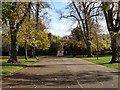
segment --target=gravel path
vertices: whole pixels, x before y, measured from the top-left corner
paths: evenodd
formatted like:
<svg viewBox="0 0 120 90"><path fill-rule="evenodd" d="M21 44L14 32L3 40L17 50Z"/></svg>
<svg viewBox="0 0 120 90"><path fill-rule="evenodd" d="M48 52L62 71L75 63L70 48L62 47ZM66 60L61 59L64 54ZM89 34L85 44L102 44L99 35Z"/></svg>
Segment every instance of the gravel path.
<svg viewBox="0 0 120 90"><path fill-rule="evenodd" d="M118 70L112 69L99 65L93 63L77 58L58 57L48 57L41 61L39 61L18 71L12 75L5 78L3 78L2 84L2 88L118 88L118 74L119 76Z"/></svg>

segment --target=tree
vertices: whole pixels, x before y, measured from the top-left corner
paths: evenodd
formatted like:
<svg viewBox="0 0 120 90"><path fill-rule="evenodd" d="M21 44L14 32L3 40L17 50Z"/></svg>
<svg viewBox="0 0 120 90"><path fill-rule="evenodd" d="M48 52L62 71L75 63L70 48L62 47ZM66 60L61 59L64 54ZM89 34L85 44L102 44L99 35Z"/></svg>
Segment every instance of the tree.
<svg viewBox="0 0 120 90"><path fill-rule="evenodd" d="M116 3L112 2L102 2L102 7L105 18L107 25L107 27L111 37L111 42L112 54L112 58L110 62L111 63L115 63L117 59L116 56L117 52L116 43L116 36L120 29L120 1Z"/></svg>
<svg viewBox="0 0 120 90"><path fill-rule="evenodd" d="M21 33L22 31L23 36L24 36L28 37L26 36L32 35L32 36L30 36L32 39L36 39L31 41L33 42L32 44L30 43L32 47L39 48L37 47L44 49L47 47L49 47L49 44L45 43L47 42L49 43L48 39L47 34L44 30L46 29L46 27L43 21L44 20L39 19L39 13L38 11L42 11L42 9L47 7L47 4L44 2L38 2L37 6L41 7L40 8L40 9L36 7L37 11L37 13L36 16L38 14L37 18L35 21L34 15L35 17L34 12L34 8L35 4L31 2L24 3L20 2L3 2L2 7L3 10L2 11L3 16L2 19L5 23L8 22L10 28L11 44L11 51L10 60L9 58L8 63L13 63L17 62L17 53L16 49L17 43L17 38L18 40L17 36L19 32L19 29ZM28 41L29 41L27 37L27 39L23 38L24 40L22 42L22 39L20 40L23 44L23 42L25 43L26 51L28 50L27 49ZM29 31L34 33L33 34L33 35L31 34L33 33L31 33L28 35L28 31L26 31L30 29L32 31ZM39 43L39 39L37 38L41 37L39 38L42 39L42 44L40 43ZM33 22L31 21L30 23L30 19L32 18ZM37 34L42 34L41 36ZM31 13L33 14L31 17ZM32 25L33 23L33 27L31 27ZM44 44L46 45L43 46L43 44ZM27 27L25 27L26 24ZM19 34L18 38L20 36ZM36 26L36 31L35 29ZM26 18L27 16L27 20ZM36 21L36 23L34 22ZM38 35L39 37L37 37ZM43 39L44 37L44 41ZM39 44L38 46L38 42ZM27 55L27 51L26 53ZM23 28L24 27L24 30ZM21 29L23 30L20 30ZM43 35L45 36L42 36Z"/></svg>
<svg viewBox="0 0 120 90"><path fill-rule="evenodd" d="M81 31L80 31L79 27L74 28L71 32L71 36L72 34L73 39L76 40L76 43L77 45L75 46L79 47L80 50L85 49L86 49L86 45L82 37ZM75 41L74 41L74 42L75 42Z"/></svg>
<svg viewBox="0 0 120 90"><path fill-rule="evenodd" d="M45 25L45 19L47 18L46 16L47 16L47 13L46 12L43 12L42 18L43 17L43 20L40 18L40 15L43 9L45 9L45 8L50 8L49 4L47 2L42 2L42 1L41 2L37 2L35 3L35 9L37 10L35 11L35 20L36 20L36 26L35 27L36 27L36 36L37 36L37 32L44 32L47 27L47 25ZM38 50L37 49L35 49L35 44L34 43L32 45L34 45L31 47L33 53L32 53L33 55L31 57L36 57L36 53L38 53ZM35 40L37 40L37 37L35 37ZM35 51L37 52L35 53ZM45 45L46 46L47 44ZM46 18L45 17L46 17ZM44 23L44 24L43 24ZM42 36L42 35L41 35ZM46 35L45 36L46 36Z"/></svg>
<svg viewBox="0 0 120 90"><path fill-rule="evenodd" d="M29 46L35 48L37 51L39 49L44 50L48 49L50 47L50 43L48 39L48 35L47 32L44 31L45 27L41 22L42 21L38 21L37 31L38 30L37 32L36 29L36 20L35 19L31 19L30 21L27 20L23 23L25 24L22 24L18 33L18 43L19 43L25 47L26 51L26 60L27 58L27 47L25 46ZM21 37L22 35L22 39Z"/></svg>
<svg viewBox="0 0 120 90"><path fill-rule="evenodd" d="M59 36L53 35L52 33L48 33L48 38L50 42L50 47L48 51L49 53L47 54L54 55L55 55L57 51L59 44L59 40L62 38Z"/></svg>
<svg viewBox="0 0 120 90"><path fill-rule="evenodd" d="M92 57L93 56L92 53L91 38L91 29L93 26L95 22L94 22L96 15L97 17L100 13L99 12L99 4L95 2L79 2L71 1L73 2L69 5L71 10L70 13L70 15L65 16L61 16L65 18L72 17L76 19L74 20L77 20L80 31L83 39L87 47L88 51L88 57Z"/></svg>
<svg viewBox="0 0 120 90"><path fill-rule="evenodd" d="M82 37L79 27L75 27L77 28L74 28L71 32L72 37L76 40L78 41L83 40Z"/></svg>
<svg viewBox="0 0 120 90"><path fill-rule="evenodd" d="M95 54L97 52L102 50L103 51L107 50L111 50L110 47L110 42L111 44L110 40L110 36L107 34L101 34L100 29L99 31L100 27L100 26L96 24L95 23L93 28L90 29L92 29L91 32L92 39L91 40L91 44L92 50L94 53ZM77 44L78 43L78 46L76 43L76 47L77 46L81 47L78 49L82 50L80 51L85 50L86 47L83 39L80 31L79 27L74 28L71 32L71 36L74 38L72 39L76 40ZM74 41L74 44L75 42L75 41Z"/></svg>
<svg viewBox="0 0 120 90"><path fill-rule="evenodd" d="M17 43L16 45L17 40L16 36L17 38L17 33L21 24L22 24L29 11L31 7L31 3L29 2L30 3L25 3L11 2L2 2L2 20L5 22L9 21L10 32L11 38L11 50L10 50L11 52L10 57L8 61L8 63L13 63L17 62L17 54L16 47Z"/></svg>
<svg viewBox="0 0 120 90"><path fill-rule="evenodd" d="M96 35L94 33L95 36L93 37L92 44L93 51L98 51L96 52L103 50L103 51L107 50L111 50L110 45L111 41L110 43L110 36L107 34L97 34L97 39L96 41Z"/></svg>

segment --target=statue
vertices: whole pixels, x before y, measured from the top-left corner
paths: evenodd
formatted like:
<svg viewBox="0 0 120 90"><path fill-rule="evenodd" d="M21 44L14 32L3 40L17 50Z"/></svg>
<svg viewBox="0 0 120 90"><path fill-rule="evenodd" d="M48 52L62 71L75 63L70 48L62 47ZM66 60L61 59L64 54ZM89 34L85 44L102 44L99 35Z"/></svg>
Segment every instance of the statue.
<svg viewBox="0 0 120 90"><path fill-rule="evenodd" d="M62 41L60 41L58 46L57 55L58 56L64 56L64 48L63 50L64 43L63 45Z"/></svg>

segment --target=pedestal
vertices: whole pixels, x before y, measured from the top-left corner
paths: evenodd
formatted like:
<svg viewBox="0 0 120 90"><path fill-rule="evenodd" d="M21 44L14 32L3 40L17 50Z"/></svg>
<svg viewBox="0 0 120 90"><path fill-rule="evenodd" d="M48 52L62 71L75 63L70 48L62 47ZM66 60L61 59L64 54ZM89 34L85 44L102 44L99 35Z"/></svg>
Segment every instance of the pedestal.
<svg viewBox="0 0 120 90"><path fill-rule="evenodd" d="M57 56L64 56L64 51L62 51L58 50L57 52Z"/></svg>

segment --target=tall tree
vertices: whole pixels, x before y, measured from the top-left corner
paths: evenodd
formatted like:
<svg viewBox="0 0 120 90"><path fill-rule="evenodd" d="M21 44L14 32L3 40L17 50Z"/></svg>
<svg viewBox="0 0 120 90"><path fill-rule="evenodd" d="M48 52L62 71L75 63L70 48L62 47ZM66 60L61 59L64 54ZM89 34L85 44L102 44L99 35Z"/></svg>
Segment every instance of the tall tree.
<svg viewBox="0 0 120 90"><path fill-rule="evenodd" d="M41 20L38 20L38 24L37 29L38 29L36 32L36 20L34 19L30 19L30 22L29 20L25 20L24 24L22 24L19 30L18 35L18 43L20 43L20 45L25 46L23 47L27 48L26 45L31 47L37 50L41 49L39 50L45 50L49 48L50 47L50 43L48 39L48 33L44 31L45 27L45 26L42 22L41 24Z"/></svg>
<svg viewBox="0 0 120 90"><path fill-rule="evenodd" d="M8 61L8 63L13 63L17 62L17 53L16 49L17 43L16 45L17 40L16 36L17 38L17 33L20 26L23 22L29 11L31 7L31 3L29 2L30 3L25 3L11 2L3 2L2 5L2 18L4 22L9 21L10 32L11 38L11 50L10 50L11 52L10 57Z"/></svg>
<svg viewBox="0 0 120 90"><path fill-rule="evenodd" d="M76 0L76 2L72 0L72 3L70 5L70 10L71 8L70 15L65 16L61 16L65 18L72 17L73 17L77 20L80 31L83 39L87 47L88 51L88 57L92 57L93 56L92 53L91 38L91 28L93 27L94 23L94 19L95 19L94 17L99 15L99 4L95 2L77 2Z"/></svg>
<svg viewBox="0 0 120 90"><path fill-rule="evenodd" d="M114 2L102 2L102 7L105 18L107 25L107 27L111 37L111 42L112 54L112 58L110 62L111 63L115 63L117 59L116 56L117 52L116 41L116 36L117 34L120 30L120 1L116 3Z"/></svg>
<svg viewBox="0 0 120 90"><path fill-rule="evenodd" d="M42 24L46 22L40 18L40 14L43 13L45 14L41 16L44 18L42 19L46 19L43 17L45 17L47 13L46 12L42 12L42 10L44 10L46 8L50 8L49 4L46 2L40 1L42 2L36 2L35 5L36 10L35 15L36 25L36 37L37 35L38 32L42 32L43 31L44 32L47 26L44 24ZM35 50L35 46L33 42L33 47L31 48L34 53L33 54L35 55L31 55L36 57L36 53L37 55L38 53L37 47ZM35 40L37 40L37 36L36 38L35 36ZM36 51L36 52L35 53L35 51Z"/></svg>

